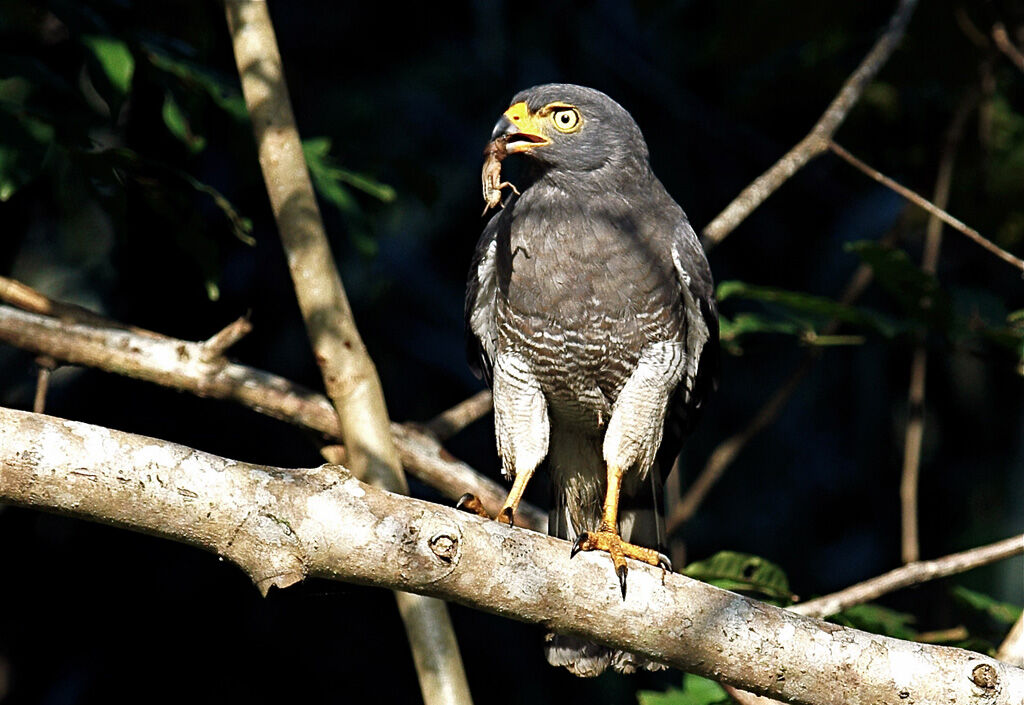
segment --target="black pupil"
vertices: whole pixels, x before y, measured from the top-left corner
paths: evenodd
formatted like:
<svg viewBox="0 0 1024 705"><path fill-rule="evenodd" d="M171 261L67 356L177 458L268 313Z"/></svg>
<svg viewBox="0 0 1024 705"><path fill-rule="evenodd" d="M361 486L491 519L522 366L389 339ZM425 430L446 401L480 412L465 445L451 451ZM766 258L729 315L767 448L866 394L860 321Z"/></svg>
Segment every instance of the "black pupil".
<svg viewBox="0 0 1024 705"><path fill-rule="evenodd" d="M563 124L568 124L570 121L570 116L568 112L563 112L559 117L559 118Z"/></svg>

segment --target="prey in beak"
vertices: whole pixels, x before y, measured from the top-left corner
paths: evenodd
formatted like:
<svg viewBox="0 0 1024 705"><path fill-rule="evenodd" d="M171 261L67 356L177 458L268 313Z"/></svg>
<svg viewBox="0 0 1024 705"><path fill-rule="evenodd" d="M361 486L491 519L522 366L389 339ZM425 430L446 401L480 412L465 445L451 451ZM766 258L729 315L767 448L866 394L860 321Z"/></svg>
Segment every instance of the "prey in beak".
<svg viewBox="0 0 1024 705"><path fill-rule="evenodd" d="M519 102L509 107L495 126L490 141L484 150L485 160L482 171L482 192L486 204L483 214L501 204L501 193L503 188L511 188L514 193L519 194L515 186L509 182L501 180L501 162L507 155L526 151L549 144L551 140L543 134L542 117L531 112L525 102Z"/></svg>

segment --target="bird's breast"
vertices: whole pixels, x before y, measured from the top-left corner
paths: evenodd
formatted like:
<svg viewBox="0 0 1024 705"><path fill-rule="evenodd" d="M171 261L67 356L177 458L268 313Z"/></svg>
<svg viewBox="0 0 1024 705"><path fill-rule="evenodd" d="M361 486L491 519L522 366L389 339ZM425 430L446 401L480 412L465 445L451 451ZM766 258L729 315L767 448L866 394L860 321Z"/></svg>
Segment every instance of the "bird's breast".
<svg viewBox="0 0 1024 705"><path fill-rule="evenodd" d="M517 221L497 241L498 296L496 309L500 349L513 350L526 358L545 392L552 415L597 433L607 421L613 403L649 343L679 335L683 324L677 283L668 264L658 260L636 233L625 232L582 216L575 218L551 218Z"/></svg>

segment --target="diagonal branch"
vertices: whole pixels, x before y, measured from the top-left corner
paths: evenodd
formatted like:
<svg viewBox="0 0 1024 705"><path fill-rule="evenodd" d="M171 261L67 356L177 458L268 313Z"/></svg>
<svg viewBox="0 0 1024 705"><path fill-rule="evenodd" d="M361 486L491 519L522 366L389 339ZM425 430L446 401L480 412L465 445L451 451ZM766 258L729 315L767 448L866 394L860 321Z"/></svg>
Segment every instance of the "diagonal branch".
<svg viewBox="0 0 1024 705"><path fill-rule="evenodd" d="M866 164L851 154L841 146L833 142L829 142L828 148L847 162L873 179L886 186L921 208L934 217L947 224L999 258L1024 272L1024 261L999 247L973 229L923 197L907 188Z"/></svg>
<svg viewBox="0 0 1024 705"><path fill-rule="evenodd" d="M277 375L219 358L208 357L209 341L200 343L176 339L111 323L90 312L88 319L97 323L56 319L0 304L0 340L16 347L66 363L88 366L201 396L232 401L269 416L341 440L337 416L326 397ZM414 424L393 424L391 430L404 467L424 483L436 488L454 502L465 492L475 493L493 516L500 509L506 493L504 488L453 457L432 437L417 430ZM515 518L518 525L542 532L546 530L546 514L533 506L522 502ZM0 278L0 289L9 280Z"/></svg>
<svg viewBox="0 0 1024 705"><path fill-rule="evenodd" d="M999 50L1020 70L1024 72L1024 54L1011 40L1005 26L1002 22L997 22L993 25L992 32L992 38Z"/></svg>
<svg viewBox="0 0 1024 705"><path fill-rule="evenodd" d="M745 427L717 445L698 476L685 495L672 507L666 523L667 531L670 535L675 532L693 516L722 475L754 437L775 422L790 399L821 355L821 349L813 346L805 355L800 364L762 405ZM868 264L860 264L849 279L840 298L842 304L852 304L860 297L873 279L873 271ZM839 329L840 322L836 318L827 324L823 331L823 335L830 335Z"/></svg>
<svg viewBox="0 0 1024 705"><path fill-rule="evenodd" d="M846 82L818 121L804 138L765 172L749 185L704 229L702 238L705 249L710 249L720 243L752 212L777 189L812 159L827 149L829 142L864 91L890 57L902 38L916 5L916 0L901 0L885 31Z"/></svg>
<svg viewBox="0 0 1024 705"><path fill-rule="evenodd" d="M1022 614L1011 628L1003 642L1000 646L997 654L997 658L1005 662L1018 667L1024 668L1024 614Z"/></svg>
<svg viewBox="0 0 1024 705"><path fill-rule="evenodd" d="M584 554L571 559L569 542L499 524L447 508L389 493L362 483L338 465L294 471L242 463L150 438L19 411L0 409L0 498L13 503L92 519L181 541L212 551L242 566L262 590L317 576L431 595L642 654L673 666L783 701L808 705L829 704L984 702L988 705L1017 705L1024 697L1024 671L981 654L959 649L901 641L811 619L650 566L632 563L630 593L624 601L605 559Z"/></svg>
<svg viewBox="0 0 1024 705"><path fill-rule="evenodd" d="M480 418L491 412L493 405L492 396L490 390L483 390L443 412L427 423L424 428L439 440L444 441L453 436Z"/></svg>
<svg viewBox="0 0 1024 705"><path fill-rule="evenodd" d="M933 560L918 561L904 565L887 573L849 587L835 593L794 605L788 609L804 615L818 617L827 617L853 606L858 605L903 588L960 573L1014 556L1024 554L1024 534Z"/></svg>

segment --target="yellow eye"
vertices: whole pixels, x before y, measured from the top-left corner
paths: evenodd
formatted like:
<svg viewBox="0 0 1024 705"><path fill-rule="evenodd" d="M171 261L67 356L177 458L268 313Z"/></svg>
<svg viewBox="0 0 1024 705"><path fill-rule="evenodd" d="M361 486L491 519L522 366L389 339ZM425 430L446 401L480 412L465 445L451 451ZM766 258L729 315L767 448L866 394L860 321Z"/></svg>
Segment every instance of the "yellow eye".
<svg viewBox="0 0 1024 705"><path fill-rule="evenodd" d="M566 107L564 108L558 108L552 111L551 115L551 119L556 128L563 133L568 133L576 131L580 127L581 121L580 113L574 108Z"/></svg>

